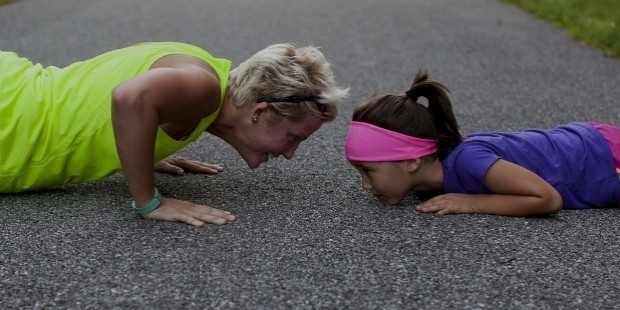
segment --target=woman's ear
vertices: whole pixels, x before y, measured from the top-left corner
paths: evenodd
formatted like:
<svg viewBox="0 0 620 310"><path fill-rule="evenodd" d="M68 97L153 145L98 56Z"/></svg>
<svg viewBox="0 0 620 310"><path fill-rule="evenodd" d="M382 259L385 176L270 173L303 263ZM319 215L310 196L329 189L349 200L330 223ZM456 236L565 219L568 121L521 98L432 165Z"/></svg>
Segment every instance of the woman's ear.
<svg viewBox="0 0 620 310"><path fill-rule="evenodd" d="M416 158L416 159L407 160L406 163L406 168L409 173L412 173L417 171L420 167L422 163L422 161L420 158Z"/></svg>
<svg viewBox="0 0 620 310"><path fill-rule="evenodd" d="M266 102L258 102L252 106L251 113L252 120L255 124L257 122L260 115L269 108L269 104Z"/></svg>
<svg viewBox="0 0 620 310"><path fill-rule="evenodd" d="M264 102L259 102L253 105L252 112L259 115L263 112L269 108L269 104L267 102L263 101Z"/></svg>

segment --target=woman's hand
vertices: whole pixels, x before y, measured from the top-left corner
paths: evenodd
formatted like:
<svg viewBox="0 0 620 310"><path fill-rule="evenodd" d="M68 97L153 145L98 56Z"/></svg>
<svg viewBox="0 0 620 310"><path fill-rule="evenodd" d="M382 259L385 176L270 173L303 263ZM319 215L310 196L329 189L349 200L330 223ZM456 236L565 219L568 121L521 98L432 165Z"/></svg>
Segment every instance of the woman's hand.
<svg viewBox="0 0 620 310"><path fill-rule="evenodd" d="M182 222L196 226L202 226L206 223L221 225L234 221L237 218L229 212L203 205L194 204L192 202L168 198L163 198L160 207L144 217L147 219Z"/></svg>
<svg viewBox="0 0 620 310"><path fill-rule="evenodd" d="M223 171L223 167L218 165L205 163L193 160L189 160L185 158L177 156L169 156L158 162L154 166L155 171L171 174L178 175L183 175L187 172L203 173L208 174L217 174L222 171Z"/></svg>

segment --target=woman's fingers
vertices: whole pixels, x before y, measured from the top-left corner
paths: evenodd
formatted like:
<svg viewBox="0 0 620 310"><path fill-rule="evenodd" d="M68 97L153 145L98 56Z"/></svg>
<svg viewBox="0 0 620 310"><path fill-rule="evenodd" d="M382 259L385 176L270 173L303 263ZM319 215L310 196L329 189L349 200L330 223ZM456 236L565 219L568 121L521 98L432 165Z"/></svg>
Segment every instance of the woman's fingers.
<svg viewBox="0 0 620 310"><path fill-rule="evenodd" d="M237 219L230 212L207 206L199 205L186 201L164 198L159 208L146 216L148 219L183 222L195 226L202 226L206 223L218 225L223 225Z"/></svg>
<svg viewBox="0 0 620 310"><path fill-rule="evenodd" d="M191 216L196 219L205 223L209 223L218 225L222 225L235 220L237 218L230 213L230 212L210 207L202 205L196 205L190 212Z"/></svg>
<svg viewBox="0 0 620 310"><path fill-rule="evenodd" d="M185 158L177 156L170 156L166 158L155 164L155 170L161 172L178 175L182 175L186 172L190 172L210 174L216 174L223 171L223 167L219 165L206 163L198 161L193 160L189 160Z"/></svg>
<svg viewBox="0 0 620 310"><path fill-rule="evenodd" d="M216 174L222 171L223 171L223 167L220 166L215 164L210 164L197 161L189 160L184 161L186 162L180 163L179 162L179 167L181 167L187 171L189 171L199 173Z"/></svg>
<svg viewBox="0 0 620 310"><path fill-rule="evenodd" d="M175 165L173 165L167 161L166 160L162 160L162 161L156 163L154 166L155 171L171 174L178 175L183 175L185 171L181 168Z"/></svg>

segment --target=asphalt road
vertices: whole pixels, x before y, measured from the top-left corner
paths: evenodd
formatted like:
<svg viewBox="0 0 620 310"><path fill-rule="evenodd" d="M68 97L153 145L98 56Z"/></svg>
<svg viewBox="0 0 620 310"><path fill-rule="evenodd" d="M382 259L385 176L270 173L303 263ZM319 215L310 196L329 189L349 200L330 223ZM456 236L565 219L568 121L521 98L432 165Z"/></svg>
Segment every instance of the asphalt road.
<svg viewBox="0 0 620 310"><path fill-rule="evenodd" d="M515 130L530 127L549 127L572 120L595 120L620 124L620 61L576 41L563 32L504 3L488 0L224 0L220 1L194 0L25 0L0 7L0 49L14 51L44 65L62 66L112 49L144 41L174 40L194 43L236 64L269 44L288 41L319 46L332 63L338 83L351 87L351 95L337 121L325 126L300 147L293 161L278 160L250 171L236 153L220 140L206 136L180 153L185 156L224 165L227 171L218 176L156 176L161 193L231 210L239 220L227 226L196 228L181 224L141 220L129 207L130 197L120 174L92 184L63 186L46 191L15 195L0 195L0 309L620 309L620 209L565 211L551 217L525 218L473 215L439 216L414 212L417 197L411 195L401 207L384 206L361 189L358 175L343 159L342 141L354 104L377 91L405 91L417 69L423 67L450 87L455 111L464 132L483 130Z"/></svg>

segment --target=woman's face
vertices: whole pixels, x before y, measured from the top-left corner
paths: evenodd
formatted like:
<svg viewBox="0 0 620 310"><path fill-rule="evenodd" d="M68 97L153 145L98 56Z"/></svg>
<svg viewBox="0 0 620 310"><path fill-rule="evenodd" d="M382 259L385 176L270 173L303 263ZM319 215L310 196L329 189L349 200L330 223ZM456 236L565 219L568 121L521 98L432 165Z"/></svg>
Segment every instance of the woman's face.
<svg viewBox="0 0 620 310"><path fill-rule="evenodd" d="M295 120L276 114L271 109L267 109L255 117L256 121L250 127L249 131L244 140L245 145L239 153L252 170L267 161L272 157L284 156L287 160L292 158L300 143L305 140L321 127L323 120L319 117L315 115L307 115L299 120Z"/></svg>

